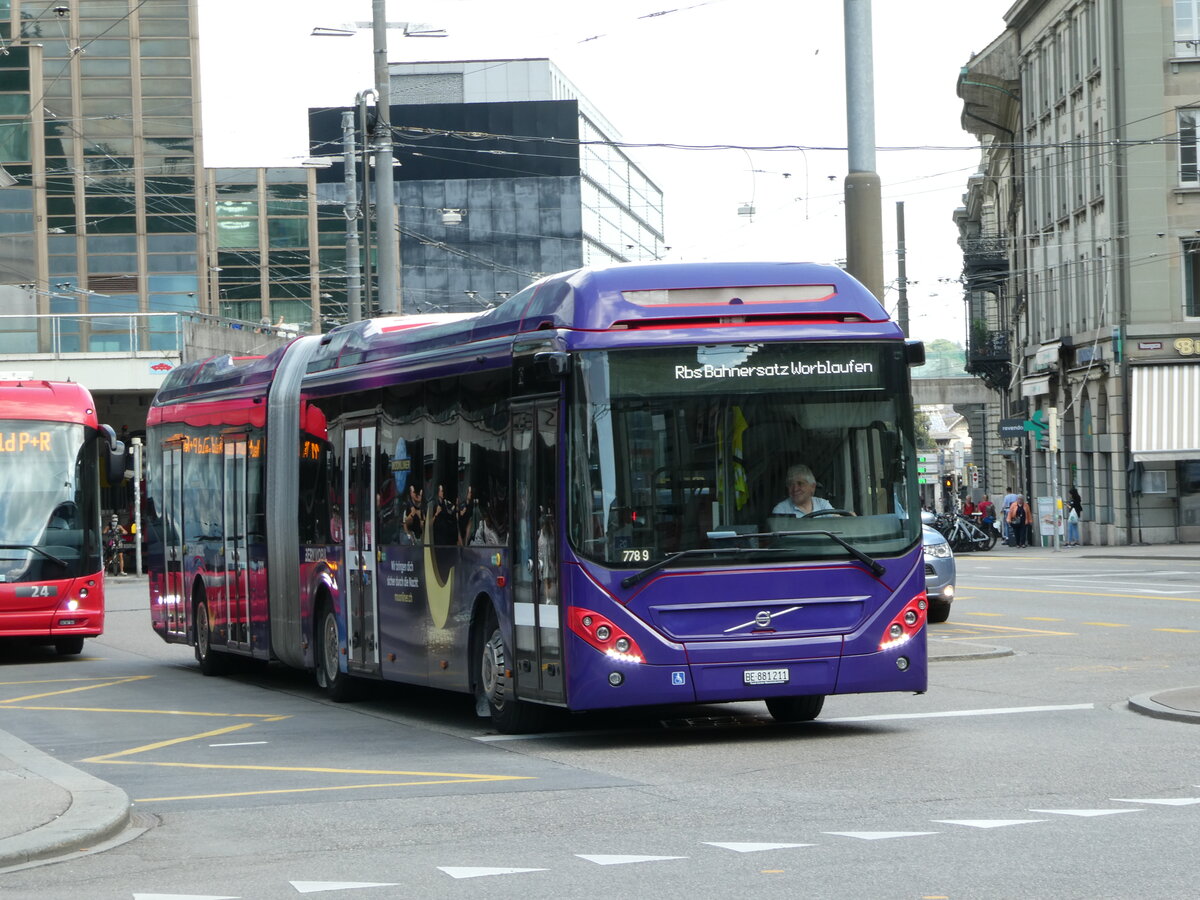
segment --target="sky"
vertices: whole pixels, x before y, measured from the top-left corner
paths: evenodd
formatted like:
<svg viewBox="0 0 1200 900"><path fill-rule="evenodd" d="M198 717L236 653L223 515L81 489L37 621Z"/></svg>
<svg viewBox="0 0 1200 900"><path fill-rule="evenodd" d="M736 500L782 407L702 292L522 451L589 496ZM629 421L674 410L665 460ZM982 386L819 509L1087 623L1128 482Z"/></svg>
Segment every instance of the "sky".
<svg viewBox="0 0 1200 900"><path fill-rule="evenodd" d="M847 173L843 6L839 0L609 0L596 4L560 0L387 0L388 21L426 24L447 31L446 38L407 37L389 30L388 57L391 62L548 57L628 143L674 145L625 151L664 193L666 260L804 260L834 263L845 259L844 180ZM872 3L876 168L882 183L885 305L895 314L897 203L903 201L911 336L964 343L961 257L953 215L980 160L976 140L959 125L963 105L955 91L959 69L1004 31L1003 15L1015 0L876 0ZM199 0L201 93L206 167L296 165L307 156L307 108L351 105L357 92L374 87L370 24L354 37L313 37L312 29L371 22L371 0Z"/></svg>

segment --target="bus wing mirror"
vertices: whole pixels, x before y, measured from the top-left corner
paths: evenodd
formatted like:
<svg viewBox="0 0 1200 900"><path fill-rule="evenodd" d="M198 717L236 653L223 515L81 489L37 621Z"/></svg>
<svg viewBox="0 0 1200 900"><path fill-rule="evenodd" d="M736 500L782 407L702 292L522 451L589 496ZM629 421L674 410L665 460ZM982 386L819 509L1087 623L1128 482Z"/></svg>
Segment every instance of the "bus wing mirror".
<svg viewBox="0 0 1200 900"><path fill-rule="evenodd" d="M907 365L910 367L916 367L923 366L926 362L925 346L923 342L918 340L906 340L905 344Z"/></svg>
<svg viewBox="0 0 1200 900"><path fill-rule="evenodd" d="M125 471L125 457L126 449L124 443L117 439L115 431L111 426L103 424L99 426L106 447L107 453L107 479L111 483L123 480Z"/></svg>

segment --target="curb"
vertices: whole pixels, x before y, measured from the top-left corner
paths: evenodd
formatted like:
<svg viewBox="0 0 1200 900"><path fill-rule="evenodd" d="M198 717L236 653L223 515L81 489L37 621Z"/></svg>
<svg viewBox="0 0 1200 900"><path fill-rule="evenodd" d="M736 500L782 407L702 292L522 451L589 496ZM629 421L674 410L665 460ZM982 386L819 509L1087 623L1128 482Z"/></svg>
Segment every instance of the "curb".
<svg viewBox="0 0 1200 900"><path fill-rule="evenodd" d="M985 645L967 645L963 642L940 638L927 638L927 645L929 649L928 657L929 663L944 661L959 661L973 659L993 659L1015 655L1015 651L1011 648L1001 646ZM955 650L946 653L942 648L955 644Z"/></svg>
<svg viewBox="0 0 1200 900"><path fill-rule="evenodd" d="M128 827L131 817L131 801L124 791L58 760L5 732L0 731L0 756L5 756L33 775L51 782L65 789L72 797L70 805L61 816L30 831L0 840L0 869L53 858L86 850L112 838Z"/></svg>
<svg viewBox="0 0 1200 900"><path fill-rule="evenodd" d="M1159 702L1154 698L1167 696L1172 692L1161 692L1156 694L1144 694L1129 698L1127 702L1130 709L1141 714L1156 718L1200 724L1200 713L1192 711L1178 709Z"/></svg>

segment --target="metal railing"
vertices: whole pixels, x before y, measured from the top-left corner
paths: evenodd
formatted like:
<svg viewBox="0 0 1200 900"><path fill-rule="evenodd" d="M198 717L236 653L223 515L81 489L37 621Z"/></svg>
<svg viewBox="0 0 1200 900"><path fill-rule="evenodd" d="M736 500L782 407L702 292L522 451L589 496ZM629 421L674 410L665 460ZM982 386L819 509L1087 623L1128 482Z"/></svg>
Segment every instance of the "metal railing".
<svg viewBox="0 0 1200 900"><path fill-rule="evenodd" d="M0 358L37 358L120 357L177 356L183 363L222 354L249 355L268 353L285 341L297 336L297 332L273 326L193 312L168 313L85 314L71 313L35 314L0 314Z"/></svg>

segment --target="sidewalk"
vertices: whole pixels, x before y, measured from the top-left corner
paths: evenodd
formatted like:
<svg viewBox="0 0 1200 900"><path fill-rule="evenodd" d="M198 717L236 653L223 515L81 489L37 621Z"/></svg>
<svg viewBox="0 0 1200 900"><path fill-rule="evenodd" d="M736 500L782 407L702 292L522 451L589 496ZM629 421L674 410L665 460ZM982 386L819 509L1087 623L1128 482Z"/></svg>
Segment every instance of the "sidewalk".
<svg viewBox="0 0 1200 900"><path fill-rule="evenodd" d="M116 837L130 825L131 803L124 791L58 760L0 729L0 796L4 809L0 819L0 871L32 862L60 858L91 849Z"/></svg>

